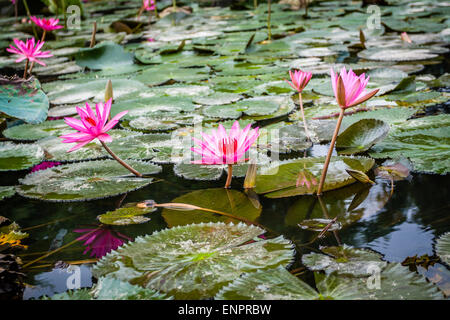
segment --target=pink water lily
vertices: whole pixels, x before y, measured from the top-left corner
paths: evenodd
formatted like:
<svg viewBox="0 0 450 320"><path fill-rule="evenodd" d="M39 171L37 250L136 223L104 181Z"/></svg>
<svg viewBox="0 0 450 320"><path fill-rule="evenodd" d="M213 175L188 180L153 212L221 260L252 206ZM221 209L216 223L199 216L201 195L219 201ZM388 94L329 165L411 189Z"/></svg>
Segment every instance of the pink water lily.
<svg viewBox="0 0 450 320"><path fill-rule="evenodd" d="M310 80L312 76L312 72L306 72L299 69L300 70L289 71L291 81L286 81L293 89L299 92L302 92Z"/></svg>
<svg viewBox="0 0 450 320"><path fill-rule="evenodd" d="M65 123L79 132L59 136L63 139L62 143L78 143L67 152L71 152L77 150L95 139L98 139L106 151L117 161L136 176L143 177L140 173L127 164L114 153L104 142L112 142L112 137L107 132L113 128L128 111L124 111L117 114L112 119L108 121L110 115L112 100L112 98L105 103L96 104L95 113L87 102L86 105L86 109L76 107L80 119L69 117L65 117Z"/></svg>
<svg viewBox="0 0 450 320"><path fill-rule="evenodd" d="M12 45L8 48L6 50L11 53L21 56L14 62L18 63L26 59L31 62L35 62L45 67L45 64L37 58L46 58L54 56L48 51L41 51L41 49L44 44L44 42L38 40L36 44L34 38L28 39L24 42L16 38L13 40L17 48Z"/></svg>
<svg viewBox="0 0 450 320"><path fill-rule="evenodd" d="M365 90L369 80L369 77L366 78L364 73L359 76L356 75L351 69L347 72L345 67L343 67L339 75L331 69L332 87L336 98L339 105L342 109L346 109L357 105L366 101L375 95L380 89L376 89L368 93Z"/></svg>
<svg viewBox="0 0 450 320"><path fill-rule="evenodd" d="M235 121L228 135L222 124L219 124L218 129L212 131L210 135L202 132L203 141L193 137L195 143L197 144L197 148L191 148L192 151L202 156L201 160L192 161L193 164L214 165L219 165L228 164L228 177L225 187L228 188L230 186L232 174L232 165L242 162L244 162L248 159L243 158L245 154L255 142L259 135L258 128L251 129L251 124L248 124L242 131L240 128L239 122Z"/></svg>
<svg viewBox="0 0 450 320"><path fill-rule="evenodd" d="M155 8L155 4L154 0L143 0L143 6L146 11L154 10Z"/></svg>
<svg viewBox="0 0 450 320"><path fill-rule="evenodd" d="M203 159L192 162L198 164L207 164L211 165L220 164L235 164L246 160L242 158L256 140L259 135L258 128L252 129L250 124L248 125L242 130L240 128L239 122L235 121L231 129L229 135L220 123L217 130L212 130L211 135L202 132L203 141L193 137L199 148L192 148L191 150L201 155Z"/></svg>
<svg viewBox="0 0 450 320"><path fill-rule="evenodd" d="M108 122L108 119L110 114L112 98L105 103L97 103L94 112L87 102L86 104L86 108L75 107L81 119L77 119L70 117L66 117L65 120L66 124L78 131L78 132L61 136L64 143L79 143L72 148L68 152L74 151L89 143L96 138L103 142L111 142L112 140L111 136L106 133L113 128L128 111L124 111L117 114Z"/></svg>
<svg viewBox="0 0 450 320"><path fill-rule="evenodd" d="M75 229L74 232L79 233L83 233L85 234L75 239L79 241L83 241L86 248L83 254L87 254L91 250L91 257L101 258L111 251L116 249L121 246L126 242L133 239L126 236L107 227L100 226L102 227L97 228Z"/></svg>
<svg viewBox="0 0 450 320"><path fill-rule="evenodd" d="M34 16L31 16L30 19L38 26L42 29L46 31L50 31L60 29L64 27L60 25L58 25L59 21L59 19L51 18L48 19L44 18L38 18Z"/></svg>

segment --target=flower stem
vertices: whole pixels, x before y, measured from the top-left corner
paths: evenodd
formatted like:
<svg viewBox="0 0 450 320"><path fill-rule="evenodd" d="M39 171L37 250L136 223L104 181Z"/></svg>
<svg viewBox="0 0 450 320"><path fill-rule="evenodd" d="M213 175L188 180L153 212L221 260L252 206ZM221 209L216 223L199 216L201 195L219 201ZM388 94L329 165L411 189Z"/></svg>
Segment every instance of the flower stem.
<svg viewBox="0 0 450 320"><path fill-rule="evenodd" d="M88 47L93 48L95 46L96 40L96 38L97 24L95 20L93 23L93 29L91 37L90 46Z"/></svg>
<svg viewBox="0 0 450 320"><path fill-rule="evenodd" d="M154 13L157 20L159 17L158 10L157 9L156 0L154 2Z"/></svg>
<svg viewBox="0 0 450 320"><path fill-rule="evenodd" d="M255 10L258 6L258 1L256 0L253 1L254 5Z"/></svg>
<svg viewBox="0 0 450 320"><path fill-rule="evenodd" d="M27 13L28 18L31 19L31 13L29 9L29 7L26 0L23 0L23 3ZM32 28L34 35L36 39L38 38L36 29L34 24L32 24Z"/></svg>
<svg viewBox="0 0 450 320"><path fill-rule="evenodd" d="M127 164L115 154L113 152L103 141L100 141L102 145L109 154L117 161L123 166L131 172L138 177L142 177L142 174L137 171Z"/></svg>
<svg viewBox="0 0 450 320"><path fill-rule="evenodd" d="M230 164L228 164L228 174L225 186L225 188L230 188L230 186L232 178L232 165Z"/></svg>
<svg viewBox="0 0 450 320"><path fill-rule="evenodd" d="M307 127L306 118L305 118L303 105L302 96L301 92L299 92L299 100L301 113L303 121L305 132L306 135L309 141L310 140L311 142L310 134L309 136L309 131Z"/></svg>
<svg viewBox="0 0 450 320"><path fill-rule="evenodd" d="M342 107L341 109L337 123L335 129L330 145L326 159L324 165L319 185L317 192L317 195L321 195L323 188L327 172L331 157L337 137L339 132L343 117L344 117L344 110Z"/></svg>
<svg viewBox="0 0 450 320"><path fill-rule="evenodd" d="M27 73L28 69L29 61L30 60L26 59L26 63L24 72L23 77L24 81L25 80L27 79Z"/></svg>
<svg viewBox="0 0 450 320"><path fill-rule="evenodd" d="M271 41L271 35L272 37L271 30L271 0L268 0L268 15L267 20L268 36L268 41Z"/></svg>

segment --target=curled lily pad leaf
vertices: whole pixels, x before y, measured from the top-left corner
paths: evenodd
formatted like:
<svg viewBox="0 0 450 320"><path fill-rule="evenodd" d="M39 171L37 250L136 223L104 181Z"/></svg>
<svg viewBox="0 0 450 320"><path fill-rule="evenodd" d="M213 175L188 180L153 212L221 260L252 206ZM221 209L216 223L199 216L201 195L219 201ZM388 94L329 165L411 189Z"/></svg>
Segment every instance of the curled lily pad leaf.
<svg viewBox="0 0 450 320"><path fill-rule="evenodd" d="M3 135L8 138L13 140L26 141L32 141L42 139L51 136L59 136L73 132L73 129L68 126L63 120L55 120L53 121L45 121L39 124L24 124L11 127L7 129L3 132Z"/></svg>
<svg viewBox="0 0 450 320"><path fill-rule="evenodd" d="M350 175L356 180L362 183L366 183L375 184L364 172L357 170L347 169L346 172Z"/></svg>
<svg viewBox="0 0 450 320"><path fill-rule="evenodd" d="M7 198L11 197L16 193L15 188L14 186L0 186L0 201Z"/></svg>
<svg viewBox="0 0 450 320"><path fill-rule="evenodd" d="M99 160L80 163L66 164L50 168L32 173L19 180L20 184L17 188L17 192L24 197L49 201L81 201L97 199L114 196L135 190L143 187L153 182L153 178L138 178L134 176L126 169L117 162L113 160ZM158 166L150 163L130 160L128 164L143 174L153 174L157 173L162 169Z"/></svg>
<svg viewBox="0 0 450 320"><path fill-rule="evenodd" d="M24 120L28 123L40 123L46 119L49 106L49 100L46 94L42 91L41 86L38 80L34 78L27 80L16 78L8 79L10 78L0 77L0 112L4 113L12 117Z"/></svg>
<svg viewBox="0 0 450 320"><path fill-rule="evenodd" d="M93 275L98 278L106 276L112 277L166 293L173 296L177 299L199 299L212 297L225 285L247 272L251 272L260 269L269 269L288 265L293 257L292 244L281 236L274 239L248 242L263 233L264 229L243 224L207 223L197 224L167 229L143 237L139 237L133 242L129 243L106 255L93 267Z"/></svg>
<svg viewBox="0 0 450 320"><path fill-rule="evenodd" d="M326 254L311 253L302 256L302 262L310 269L314 271L323 270L328 274L336 271L337 273L355 276L361 276L371 274L372 268L376 267L382 270L387 264L386 262L381 260L381 255L370 250L364 249L357 249L344 245L339 247L321 247L321 250Z"/></svg>
<svg viewBox="0 0 450 320"><path fill-rule="evenodd" d="M40 163L44 158L44 152L41 147L35 144L17 144L10 142L0 142L0 171L14 171L27 169L35 165Z"/></svg>
<svg viewBox="0 0 450 320"><path fill-rule="evenodd" d="M389 158L394 159L407 158L411 161L415 171L443 174L449 173L450 163L450 115L446 114L431 116L410 120L400 125L393 127L385 140L373 147L370 156L377 158Z"/></svg>
<svg viewBox="0 0 450 320"><path fill-rule="evenodd" d="M359 292L355 291L350 283L343 281L333 275L322 277L316 277L316 283L317 291L309 285L291 274L285 268L280 267L268 270L260 270L256 272L246 274L220 290L215 298L219 300L338 300L361 299Z"/></svg>
<svg viewBox="0 0 450 320"><path fill-rule="evenodd" d="M389 133L389 125L382 121L374 119L362 119L349 127L343 132L339 134L336 143L336 147L339 151L339 154L347 155L364 152L383 139Z"/></svg>
<svg viewBox="0 0 450 320"><path fill-rule="evenodd" d="M100 215L97 217L100 222L104 224L113 225L120 225L139 224L144 223L150 221L150 218L142 216L145 214L156 210L156 208L152 208L148 207L143 208L135 206L126 206L128 207L119 208L113 211L106 212L105 214Z"/></svg>
<svg viewBox="0 0 450 320"><path fill-rule="evenodd" d="M257 176L255 192L261 193L270 198L274 198L285 197L303 194L312 194L316 192L318 185L316 184L309 185L305 184L297 186L297 182L301 171L306 169L318 182L325 159L321 157L319 158L305 158L290 160L262 168ZM330 163L324 187L325 191L339 188L349 184L355 181L345 170L350 169L366 172L371 169L374 163L373 159L362 157L332 157Z"/></svg>
<svg viewBox="0 0 450 320"><path fill-rule="evenodd" d="M437 240L436 247L436 252L443 262L444 262L448 265L450 265L450 232L448 232L444 234Z"/></svg>
<svg viewBox="0 0 450 320"><path fill-rule="evenodd" d="M169 227L202 222L240 222L237 220L229 217L214 213L214 211L218 211L251 221L255 221L261 213L262 208L254 206L251 199L245 194L235 190L230 190L220 188L216 189L212 189L198 190L181 196L171 201L175 203L182 203L194 205L211 211L196 210L190 211L180 211L167 209L163 209L162 215L169 226Z"/></svg>

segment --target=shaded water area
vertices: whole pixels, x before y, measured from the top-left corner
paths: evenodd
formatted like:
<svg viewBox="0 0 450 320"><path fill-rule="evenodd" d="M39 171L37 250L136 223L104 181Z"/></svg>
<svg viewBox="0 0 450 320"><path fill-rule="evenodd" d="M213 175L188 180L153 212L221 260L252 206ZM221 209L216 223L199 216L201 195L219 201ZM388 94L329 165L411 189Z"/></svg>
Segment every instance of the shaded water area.
<svg viewBox="0 0 450 320"><path fill-rule="evenodd" d="M449 223L450 191L447 177L438 175L412 174L409 180L395 182L395 192L389 200L390 182L377 178L374 186L368 187L358 183L325 194L322 200L326 203L329 219L337 216L356 221L335 232L328 232L325 237L307 244L317 236L316 232L301 229L297 224L305 219L326 218L315 196L301 196L278 199L259 198L262 208L262 213L256 221L270 230L268 237L280 234L296 242L296 260L290 269L302 267L300 260L302 254L317 251L320 246L345 244L361 248L370 248L382 254L385 260L392 262L402 262L408 257L427 255L434 256L433 246L435 238L448 230ZM96 219L98 215L114 209L121 203L134 202L151 199L159 203L168 202L191 191L212 188L220 188L225 179L215 182L204 182L186 181L172 174L167 165L162 174L157 176L161 181L127 195L98 201L67 203L50 203L25 199L17 195L1 203L1 210L30 233L29 249L19 254L25 264L45 253L71 241L80 235L72 230L99 223ZM33 265L27 272L26 282L30 285L24 290L24 300L66 291L68 277L72 274L60 268L53 268L56 261L76 261L90 258L88 254L83 254L85 247L79 242ZM159 210L150 214L151 221L145 224L124 226L114 226L115 230L131 238L160 230L168 226ZM418 271L437 283L443 291L450 292L450 271L443 264L437 263L427 268L417 267ZM360 193L369 188L369 193L363 202L350 213L346 211L356 194ZM92 285L90 268L87 263L81 267L81 287L88 287ZM1 174L1 181L11 183L21 175ZM234 179L232 187L238 191L242 188L243 179ZM310 271L306 271L301 277L308 281ZM33 227L51 222L51 224L33 229ZM189 210L184 213L189 216Z"/></svg>

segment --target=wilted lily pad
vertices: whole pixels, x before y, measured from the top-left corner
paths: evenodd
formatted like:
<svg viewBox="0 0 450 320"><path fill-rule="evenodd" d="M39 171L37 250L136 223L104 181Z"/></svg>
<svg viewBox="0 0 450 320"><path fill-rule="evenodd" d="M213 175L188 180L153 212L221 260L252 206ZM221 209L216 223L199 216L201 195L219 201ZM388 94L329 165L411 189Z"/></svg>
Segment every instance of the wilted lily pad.
<svg viewBox="0 0 450 320"><path fill-rule="evenodd" d="M136 177L114 160L99 160L80 163L67 164L54 167L28 174L25 178L18 180L22 184L17 187L17 192L24 197L49 201L82 201L102 198L114 196L135 190L143 187L153 182L153 178L140 178ZM157 173L162 169L158 166L150 163L137 161L128 161L128 164L143 174L153 174Z"/></svg>
<svg viewBox="0 0 450 320"><path fill-rule="evenodd" d="M197 224L163 230L144 237L139 237L133 242L129 243L106 255L94 266L93 273L97 278L108 276L123 280L172 295L178 299L199 299L213 297L219 290L223 286L237 278L242 274L260 269L269 269L288 265L293 257L293 253L290 242L281 237L253 242L248 242L263 233L264 229L243 224L207 223Z"/></svg>

